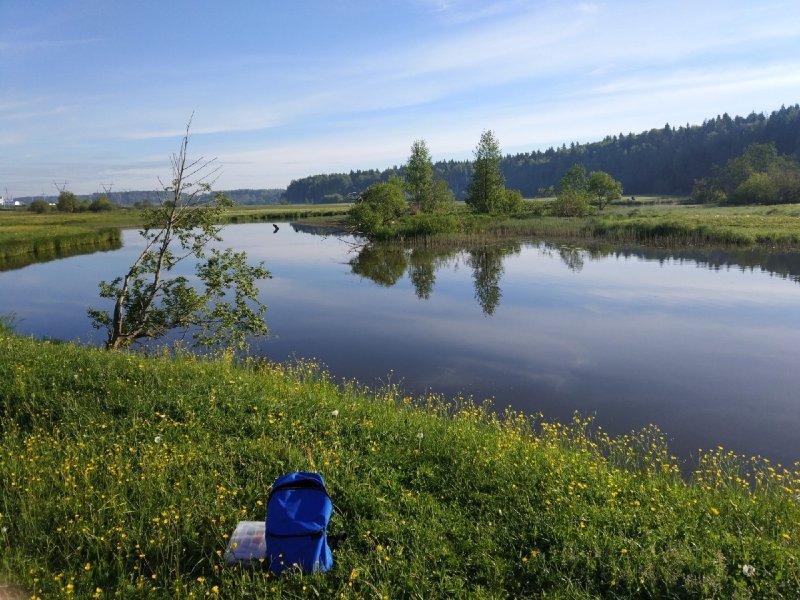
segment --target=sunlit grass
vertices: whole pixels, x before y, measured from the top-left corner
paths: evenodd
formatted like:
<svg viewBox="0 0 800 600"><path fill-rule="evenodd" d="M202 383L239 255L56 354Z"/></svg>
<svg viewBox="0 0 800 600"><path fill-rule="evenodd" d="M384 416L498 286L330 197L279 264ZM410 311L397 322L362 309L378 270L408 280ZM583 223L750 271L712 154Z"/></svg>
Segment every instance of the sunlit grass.
<svg viewBox="0 0 800 600"><path fill-rule="evenodd" d="M580 416L562 424L510 412L498 416L466 400L406 396L395 386L371 393L353 384L339 385L315 365L250 364L246 368L189 358L149 358L0 335L0 571L42 597L206 597L263 597L272 593L293 597L614 597L793 597L800 584L800 465L789 468L734 456L721 449L701 452L697 469L685 478L656 428L613 439ZM336 506L331 531L347 530L349 537L335 553L336 566L326 575L279 578L225 567L220 556L237 521L263 519L268 485L283 472L311 469L323 473Z"/></svg>
<svg viewBox="0 0 800 600"><path fill-rule="evenodd" d="M757 246L791 248L800 246L800 205L719 207L678 204L672 198L647 197L637 200L637 206L609 206L584 217L555 217L549 215L549 199L526 200L526 212L508 217L469 214L461 205L450 218L418 216L402 220L382 234L385 239L423 240L441 243L473 243L504 238L577 238L603 240L614 243L637 243L661 246L721 245L736 246Z"/></svg>
<svg viewBox="0 0 800 600"><path fill-rule="evenodd" d="M591 237L600 237L609 241L653 243L663 245L712 244L725 244L742 246L755 245L794 247L800 245L800 205L775 206L727 207L691 206L652 206L629 209L615 207L606 214L599 213L586 221L585 234Z"/></svg>

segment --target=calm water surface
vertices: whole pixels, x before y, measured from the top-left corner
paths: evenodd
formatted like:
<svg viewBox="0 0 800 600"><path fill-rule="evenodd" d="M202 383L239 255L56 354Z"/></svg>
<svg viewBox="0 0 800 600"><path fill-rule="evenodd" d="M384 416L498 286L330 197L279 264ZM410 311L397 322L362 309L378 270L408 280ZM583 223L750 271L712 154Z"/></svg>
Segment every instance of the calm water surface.
<svg viewBox="0 0 800 600"><path fill-rule="evenodd" d="M597 422L612 433L623 433L655 422L667 435L672 452L688 458L700 448L722 445L739 453L765 456L788 465L800 457L800 255L750 252L589 249L544 242L511 243L459 251L385 248L357 252L347 240L298 232L285 223L275 235L271 224L234 225L225 229L226 242L267 263L274 277L260 284L272 337L256 344L257 351L275 360L315 358L328 366L332 374L372 384L391 381L414 393L436 392L494 399L495 407L509 406L556 419L569 418L574 411L596 415ZM122 250L69 258L0 274L0 314L16 313L19 332L99 343L103 335L92 331L85 308L100 305L96 283L122 273L140 247L138 233L125 231Z"/></svg>

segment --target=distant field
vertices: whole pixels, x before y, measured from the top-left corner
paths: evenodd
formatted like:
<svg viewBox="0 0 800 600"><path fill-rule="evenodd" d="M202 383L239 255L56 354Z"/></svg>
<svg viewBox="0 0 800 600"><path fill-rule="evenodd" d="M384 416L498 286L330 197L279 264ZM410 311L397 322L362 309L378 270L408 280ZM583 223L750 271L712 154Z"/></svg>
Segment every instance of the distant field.
<svg viewBox="0 0 800 600"><path fill-rule="evenodd" d="M22 266L29 263L87 251L112 248L119 243L119 230L125 228L138 228L142 223L142 211L130 208L121 208L113 211L94 213L68 213L52 212L38 214L22 210L0 211L0 270ZM327 205L296 205L236 206L225 214L225 221L232 223L296 219L343 215L349 207L348 203Z"/></svg>
<svg viewBox="0 0 800 600"><path fill-rule="evenodd" d="M225 221L233 223L278 220L301 219L316 217L326 217L344 215L351 206L348 202L337 204L283 205L257 206L237 206L227 212Z"/></svg>
<svg viewBox="0 0 800 600"><path fill-rule="evenodd" d="M433 237L440 241L454 243L464 239L530 236L597 238L612 242L663 245L721 244L743 246L757 244L769 246L800 247L800 204L719 207L687 204L684 197L637 196L634 204L629 198L586 217L566 218L547 216L547 206L552 199L526 200L527 212L513 217L468 216L466 205L457 202L455 229L444 233L433 231L399 233L400 238ZM54 212L40 215L24 211L0 211L0 263L13 258L15 266L20 266L20 257L41 255L45 257L60 253L92 250L102 239L113 243L111 231L141 226L143 212L133 209L120 209L111 212L66 214ZM290 220L312 220L316 222L341 223L351 204L346 204L237 206L226 213L224 222L239 223Z"/></svg>
<svg viewBox="0 0 800 600"><path fill-rule="evenodd" d="M661 244L711 244L800 246L800 205L794 204L767 206L746 206L724 207L693 205L654 205L638 207L614 207L598 213L587 221L584 233L591 237L601 237L612 241L656 243Z"/></svg>

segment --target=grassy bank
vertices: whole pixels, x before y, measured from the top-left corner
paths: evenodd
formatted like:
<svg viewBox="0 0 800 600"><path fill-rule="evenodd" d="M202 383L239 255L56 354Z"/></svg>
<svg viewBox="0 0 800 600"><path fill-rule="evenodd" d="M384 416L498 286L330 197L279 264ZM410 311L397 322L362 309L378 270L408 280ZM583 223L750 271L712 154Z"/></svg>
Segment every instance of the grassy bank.
<svg viewBox="0 0 800 600"><path fill-rule="evenodd" d="M100 228L91 230L71 229L55 233L46 230L34 231L29 237L9 240L4 243L0 244L0 271L23 267L36 262L46 262L53 259L99 251L117 249L122 246L120 230L113 228Z"/></svg>
<svg viewBox="0 0 800 600"><path fill-rule="evenodd" d="M337 385L312 365L265 365L240 368L225 363L116 354L0 334L0 576L19 581L40 597L171 597L404 597L408 598L605 597L793 598L800 586L800 472L738 460L718 450L705 454L689 482L682 479L655 429L625 438L610 439L578 418L564 425L508 414L501 419L461 401L449 406L435 398L407 398L394 388L370 394L353 385ZM262 520L268 485L280 473L302 469L322 472L337 508L331 529L348 531L348 538L335 553L336 567L325 575L275 579L260 572L244 572L224 566L220 555L237 520Z"/></svg>
<svg viewBox="0 0 800 600"><path fill-rule="evenodd" d="M545 237L604 240L614 243L636 243L660 246L710 245L800 247L800 205L737 207L718 207L661 203L655 198L644 198L634 207L621 205L608 207L585 217L556 217L548 215L547 201L527 201L527 212L508 217L493 217L486 215L471 215L464 209L450 215L417 215L402 219L375 236L380 239L416 240L429 238L448 243L474 243L481 240L527 237Z"/></svg>
<svg viewBox="0 0 800 600"><path fill-rule="evenodd" d="M714 244L744 246L756 245L788 247L800 247L800 205L783 205L779 206L723 207L697 206L657 206L638 209L627 209L615 208L606 215L591 217L585 225L584 234L589 237L596 237L615 242L630 242L663 245L693 245Z"/></svg>
<svg viewBox="0 0 800 600"><path fill-rule="evenodd" d="M138 228L142 223L142 211L133 209L121 209L112 211L93 213L63 213L53 212L39 214L23 211L0 211L0 270L20 267L29 264L82 253L118 248L121 244L120 228ZM261 222L337 216L345 213L350 205L339 204L335 205L296 205L238 206L225 213L225 223Z"/></svg>

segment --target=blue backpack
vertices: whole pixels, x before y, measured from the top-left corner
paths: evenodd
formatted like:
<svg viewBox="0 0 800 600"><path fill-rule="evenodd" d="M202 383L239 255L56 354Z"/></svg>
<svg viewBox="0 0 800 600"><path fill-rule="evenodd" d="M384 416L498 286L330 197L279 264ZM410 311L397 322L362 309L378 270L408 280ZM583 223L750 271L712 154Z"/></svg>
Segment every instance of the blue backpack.
<svg viewBox="0 0 800 600"><path fill-rule="evenodd" d="M327 571L333 566L333 556L327 540L327 528L333 509L333 504L327 492L322 476L316 473L294 472L279 477L273 484L267 503L265 528L266 546L266 560L272 573L279 574L285 570L297 566L304 572Z"/></svg>

